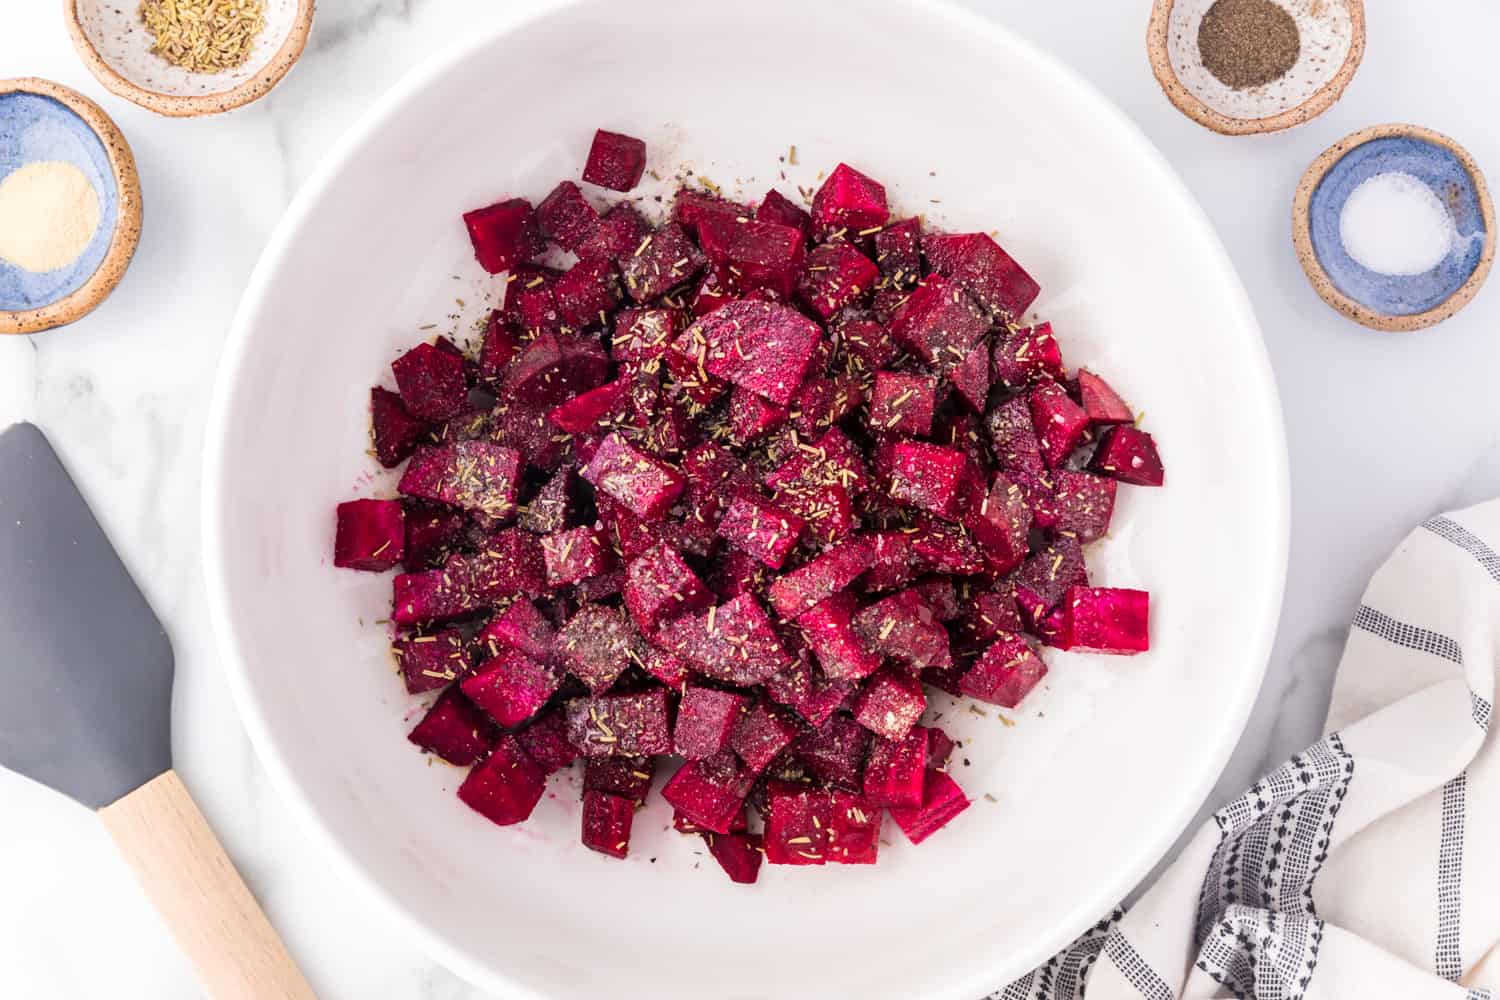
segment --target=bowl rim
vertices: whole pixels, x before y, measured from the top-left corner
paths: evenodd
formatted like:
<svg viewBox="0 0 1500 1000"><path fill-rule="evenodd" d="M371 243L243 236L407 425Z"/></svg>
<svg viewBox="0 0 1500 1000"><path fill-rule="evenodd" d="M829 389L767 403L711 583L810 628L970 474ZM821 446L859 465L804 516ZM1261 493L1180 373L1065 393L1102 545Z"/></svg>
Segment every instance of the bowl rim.
<svg viewBox="0 0 1500 1000"><path fill-rule="evenodd" d="M1174 810L1163 810L1149 836L1143 835L1112 883L1099 883L1072 904L1067 917L1025 949L996 948L992 959L968 975L934 986L926 995L943 1000L969 1000L996 990L1043 963L1114 909L1166 854L1211 792L1245 728L1264 677L1280 617L1290 536L1290 490L1283 414L1273 372L1252 304L1228 253L1190 189L1139 127L1097 88L1061 60L992 19L947 0L901 0L916 15L947 18L958 32L978 33L1045 66L1094 112L1093 119L1116 133L1149 163L1181 208L1183 224L1193 230L1231 286L1225 308L1238 318L1235 328L1251 333L1252 374L1264 388L1267 428L1266 481L1275 500L1265 509L1271 583L1261 597L1260 627L1244 641L1252 664L1221 703L1224 723L1217 744L1196 748L1201 770ZM272 737L250 681L250 669L238 649L224 558L221 482L231 464L224 445L238 395L237 376L273 275L316 203L351 156L401 106L457 64L514 31L573 8L607 0L544 0L524 10L507 9L481 32L425 59L377 98L323 156L280 220L250 277L227 338L215 381L205 438L201 508L203 566L210 614L229 689L257 754L275 786L347 880L362 885L410 939L435 960L467 980L505 996L545 1000L545 995L425 927L327 827Z"/></svg>
<svg viewBox="0 0 1500 1000"><path fill-rule="evenodd" d="M74 47L96 79L109 91L144 108L168 117L193 117L226 112L256 101L272 90L299 60L307 43L315 11L316 0L298 0L297 12L284 39L264 69L242 83L226 91L193 95L174 95L145 88L123 76L105 60L83 30L78 11L79 0L65 0L65 22Z"/></svg>
<svg viewBox="0 0 1500 1000"><path fill-rule="evenodd" d="M104 147L115 182L117 207L115 229L104 257L89 278L75 290L51 303L28 310L0 311L0 335L22 335L40 333L71 323L85 316L103 302L116 287L130 264L139 241L142 216L142 202L139 176L132 150L118 126L98 104L70 88L42 78L0 79L0 95L11 93L29 93L52 98L76 113L99 139Z"/></svg>
<svg viewBox="0 0 1500 1000"><path fill-rule="evenodd" d="M1330 306L1361 325L1384 332L1411 332L1427 328L1450 318L1470 302L1484 284L1494 264L1497 242L1494 204L1482 171L1467 150L1451 138L1428 128L1408 124L1394 123L1367 127L1347 135L1320 154L1302 174L1292 202L1292 236L1297 258L1317 294ZM1393 315L1380 312L1344 293L1337 287L1318 258L1312 241L1310 207L1312 196L1327 174L1347 153L1374 140L1393 137L1415 138L1453 153L1473 184L1486 231L1485 245L1475 269L1459 287L1439 303L1420 313Z"/></svg>
<svg viewBox="0 0 1500 1000"><path fill-rule="evenodd" d="M1171 103L1192 120L1218 133L1232 136L1260 134L1283 130L1305 123L1319 116L1339 100L1360 65L1366 44L1364 0L1342 0L1351 15L1351 45L1343 63L1335 74L1303 102L1280 113L1262 118L1240 118L1228 115L1211 108L1182 84L1172 67L1168 47L1170 16L1178 0L1154 0L1146 40L1148 59L1157 82Z"/></svg>

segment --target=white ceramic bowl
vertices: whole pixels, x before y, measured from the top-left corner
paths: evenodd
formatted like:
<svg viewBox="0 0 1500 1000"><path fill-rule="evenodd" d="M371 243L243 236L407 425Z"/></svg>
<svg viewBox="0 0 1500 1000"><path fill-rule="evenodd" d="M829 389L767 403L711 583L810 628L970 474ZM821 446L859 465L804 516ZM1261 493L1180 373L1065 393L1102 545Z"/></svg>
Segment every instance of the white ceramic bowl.
<svg viewBox="0 0 1500 1000"><path fill-rule="evenodd" d="M1071 73L993 24L937 3L765 0L750 5L594 0L527 17L429 64L377 103L302 189L258 265L229 340L207 439L204 523L207 579L226 664L247 726L275 780L356 878L372 886L434 955L464 975L508 996L774 997L852 995L975 998L1040 962L1115 904L1166 850L1207 793L1239 735L1261 678L1281 598L1288 524L1285 453L1275 389L1251 307L1217 238L1165 161L1115 108ZM1093 563L1102 580L1153 591L1153 653L1135 658L1053 655L1053 674L1006 726L991 714L952 713L941 721L967 742L955 769L974 806L918 850L891 828L877 868L765 869L758 887L733 886L691 840L665 831L669 816L660 800L637 818L630 860L614 862L579 847L575 787L557 782L528 825L501 830L468 810L452 794L463 773L427 762L403 738L414 707L392 675L382 629L390 579L330 567L334 504L390 487L365 455L367 392L406 345L480 317L497 284L474 265L458 214L507 195L543 196L559 178L575 177L597 126L644 136L656 168L684 165L755 198L779 176L778 155L798 145L786 192L843 159L887 183L897 207L955 227L993 228L1044 286L1039 310L1053 321L1070 362L1095 366L1144 411L1169 468L1166 490L1123 489L1114 532Z"/></svg>

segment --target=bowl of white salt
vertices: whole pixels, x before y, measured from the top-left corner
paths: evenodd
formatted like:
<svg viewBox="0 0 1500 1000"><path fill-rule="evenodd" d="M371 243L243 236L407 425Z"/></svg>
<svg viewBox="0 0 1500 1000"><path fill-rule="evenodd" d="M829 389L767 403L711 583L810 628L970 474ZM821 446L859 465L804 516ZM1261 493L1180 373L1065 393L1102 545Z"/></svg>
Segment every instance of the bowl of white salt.
<svg viewBox="0 0 1500 1000"><path fill-rule="evenodd" d="M1448 137L1418 126L1380 125L1354 133L1328 149L1306 170L1295 194L1293 209L1293 237L1299 260L1318 294L1336 309L1365 326L1385 331L1409 331L1428 327L1452 316L1474 297L1492 269L1496 247L1494 209L1484 176L1467 151Z"/></svg>
<svg viewBox="0 0 1500 1000"><path fill-rule="evenodd" d="M95 308L119 283L136 249L141 223L141 195L133 154L115 123L94 103L68 88L43 79L0 80L0 334L36 333L72 322Z"/></svg>

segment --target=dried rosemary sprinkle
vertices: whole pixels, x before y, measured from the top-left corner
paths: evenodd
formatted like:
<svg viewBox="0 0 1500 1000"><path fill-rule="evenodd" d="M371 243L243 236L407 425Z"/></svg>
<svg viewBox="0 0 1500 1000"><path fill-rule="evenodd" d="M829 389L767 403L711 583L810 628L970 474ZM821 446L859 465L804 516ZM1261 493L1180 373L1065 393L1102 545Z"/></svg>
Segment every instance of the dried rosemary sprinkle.
<svg viewBox="0 0 1500 1000"><path fill-rule="evenodd" d="M141 18L153 39L152 52L174 65L195 73L215 74L241 66L249 57L256 38L265 27L265 0L143 0L140 7Z"/></svg>

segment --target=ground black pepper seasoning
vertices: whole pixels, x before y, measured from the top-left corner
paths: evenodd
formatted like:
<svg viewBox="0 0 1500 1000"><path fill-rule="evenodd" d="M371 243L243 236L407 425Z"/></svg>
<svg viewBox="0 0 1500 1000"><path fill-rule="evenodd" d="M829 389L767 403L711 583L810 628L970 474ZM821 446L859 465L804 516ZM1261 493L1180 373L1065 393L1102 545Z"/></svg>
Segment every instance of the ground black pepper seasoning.
<svg viewBox="0 0 1500 1000"><path fill-rule="evenodd" d="M1246 89L1270 83L1284 75L1295 65L1300 51L1300 35L1296 22L1288 11L1271 0L1216 0L1205 14L1198 31L1198 46L1204 67L1221 82L1234 89Z"/></svg>

